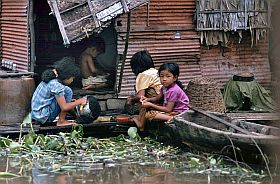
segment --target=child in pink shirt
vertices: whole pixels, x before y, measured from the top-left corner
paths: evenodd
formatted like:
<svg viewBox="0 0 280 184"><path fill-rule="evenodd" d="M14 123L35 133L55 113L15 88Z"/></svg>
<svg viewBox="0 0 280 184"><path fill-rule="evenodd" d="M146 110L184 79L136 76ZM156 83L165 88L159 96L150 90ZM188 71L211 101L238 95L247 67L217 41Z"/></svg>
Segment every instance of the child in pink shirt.
<svg viewBox="0 0 280 184"><path fill-rule="evenodd" d="M175 63L165 63L160 66L158 71L160 79L162 86L160 92L157 96L150 98L143 97L139 100L142 102L142 107L151 109L153 110L148 110L145 114L145 118L152 120L154 119L168 121L172 119L173 115L180 113L188 109L187 103L189 103L189 99L183 89L183 87L180 81L178 81L179 71L179 66ZM139 119L135 118L134 121L140 130L144 130L145 121L139 121ZM155 103L158 102L163 98L163 103L161 106Z"/></svg>

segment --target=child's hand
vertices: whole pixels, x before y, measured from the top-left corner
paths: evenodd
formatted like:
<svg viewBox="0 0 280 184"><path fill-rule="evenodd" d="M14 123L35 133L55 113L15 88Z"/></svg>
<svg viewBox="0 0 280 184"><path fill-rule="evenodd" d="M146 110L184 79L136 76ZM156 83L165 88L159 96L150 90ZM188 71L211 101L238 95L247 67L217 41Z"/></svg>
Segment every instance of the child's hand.
<svg viewBox="0 0 280 184"><path fill-rule="evenodd" d="M139 101L143 104L144 102L148 102L147 98L145 96L141 96Z"/></svg>
<svg viewBox="0 0 280 184"><path fill-rule="evenodd" d="M83 97L83 98L78 99L80 105L85 105L87 102L87 98Z"/></svg>
<svg viewBox="0 0 280 184"><path fill-rule="evenodd" d="M151 102L143 101L142 103L142 107L147 108L152 106L153 104Z"/></svg>
<svg viewBox="0 0 280 184"><path fill-rule="evenodd" d="M81 98L77 100L79 103L80 107L80 111L83 110L84 106L84 104L85 106L87 102L87 98L83 97L84 98Z"/></svg>

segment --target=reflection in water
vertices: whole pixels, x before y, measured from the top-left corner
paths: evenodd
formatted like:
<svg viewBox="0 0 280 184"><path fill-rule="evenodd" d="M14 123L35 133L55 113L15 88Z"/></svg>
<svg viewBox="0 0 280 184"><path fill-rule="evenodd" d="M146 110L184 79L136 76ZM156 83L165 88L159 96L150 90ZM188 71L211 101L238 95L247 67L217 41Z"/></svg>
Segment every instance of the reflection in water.
<svg viewBox="0 0 280 184"><path fill-rule="evenodd" d="M67 172L63 174L40 174L38 170L33 169L33 183L39 184L46 183L68 184L77 183L91 183L102 184L100 183L109 184L128 184L132 183L143 184L155 184L159 183L170 184L191 183L207 183L208 179L204 176L189 176L187 177L183 175L179 176L175 176L173 172L160 168L153 166L141 166L132 164L134 165L126 165L111 167L106 167L105 165L103 169L95 170L79 170L75 171Z"/></svg>
<svg viewBox="0 0 280 184"><path fill-rule="evenodd" d="M165 184L198 183L254 183L262 181L264 176L268 176L263 172L256 172L251 167L244 163L235 164L236 162L220 155L197 154L169 146L165 146L160 143L148 138L137 140L128 139L123 136L112 138L100 139L90 138L84 139L76 135L77 131L74 131L70 134L60 134L60 136L39 137L34 135L25 136L23 140L27 145L22 146L20 150L12 150L6 146L0 150L0 183L10 184L15 183L19 184L32 183L36 184L53 183L61 184L84 183L109 184L154 184L161 183ZM25 142L32 136L34 136L34 139L43 141L30 145ZM49 143L54 144L59 151L55 151L44 147ZM57 142L47 141L45 140L57 140ZM9 174L13 178L6 178ZM6 173L4 177L2 172Z"/></svg>
<svg viewBox="0 0 280 184"><path fill-rule="evenodd" d="M33 167L29 172L23 173L23 177L0 179L0 184L24 184L28 183L39 184L68 184L85 183L108 184L158 184L177 184L186 183L190 184L203 183L208 183L209 178L212 183L226 183L231 181L223 177L210 178L206 175L192 174L186 171L179 171L175 169L162 168L161 166L156 164L142 165L138 163L131 163L127 162L119 163L78 163L79 167L68 167L67 171L61 168L57 170L52 170L55 166L49 163L36 161L33 165ZM10 173L18 173L21 169L19 164L15 164L19 161L18 158L12 159L10 157L8 169ZM0 161L0 171L6 171L6 158L2 157Z"/></svg>
<svg viewBox="0 0 280 184"><path fill-rule="evenodd" d="M42 160L34 161L31 170L21 174L25 177L8 178L0 179L0 184L24 184L28 183L39 184L76 184L80 183L84 184L88 183L105 184L181 184L186 183L190 184L205 183L214 183L216 184L229 183L237 182L240 176L236 177L223 176L219 175L216 176L212 174L202 174L191 172L187 169L172 167L169 168L163 167L161 163L157 163L143 164L129 161L113 162L105 162L107 161L97 163L95 162L79 162L75 163L71 162L71 165L62 165L69 162L69 159L60 165L51 161ZM8 171L12 173L17 173L21 171L21 167L19 163L21 159L19 158L9 158ZM1 157L0 162L0 171L6 171L6 157Z"/></svg>

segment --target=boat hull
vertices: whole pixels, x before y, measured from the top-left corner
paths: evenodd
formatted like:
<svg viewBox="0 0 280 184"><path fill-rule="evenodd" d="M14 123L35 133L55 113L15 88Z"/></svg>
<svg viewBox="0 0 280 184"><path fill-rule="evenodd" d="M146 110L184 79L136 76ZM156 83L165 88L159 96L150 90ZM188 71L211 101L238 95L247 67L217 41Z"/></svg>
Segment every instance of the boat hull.
<svg viewBox="0 0 280 184"><path fill-rule="evenodd" d="M197 149L208 152L212 152L233 155L235 150L235 154L240 154L243 156L262 154L270 154L270 149L274 147L280 146L280 137L278 136L280 132L278 128L269 126L261 125L244 121L235 121L227 117L224 118L251 133L249 134L241 133L229 127L202 114L195 112L189 112L187 111L173 118L182 142L192 148Z"/></svg>

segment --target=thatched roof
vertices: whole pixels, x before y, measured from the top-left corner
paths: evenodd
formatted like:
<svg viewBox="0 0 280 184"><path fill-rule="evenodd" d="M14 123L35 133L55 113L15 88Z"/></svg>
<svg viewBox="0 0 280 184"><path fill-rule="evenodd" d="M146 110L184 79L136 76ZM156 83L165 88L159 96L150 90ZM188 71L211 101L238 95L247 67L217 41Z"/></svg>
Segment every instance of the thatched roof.
<svg viewBox="0 0 280 184"><path fill-rule="evenodd" d="M228 39L226 32L237 32L242 39L242 32L247 30L251 30L252 44L257 42L261 36L265 36L270 25L270 6L269 1L265 0L204 0L198 0L197 3L197 11L196 15L197 23L197 31L201 31L201 41L205 40L207 45L217 45L218 42L223 42L225 45Z"/></svg>

